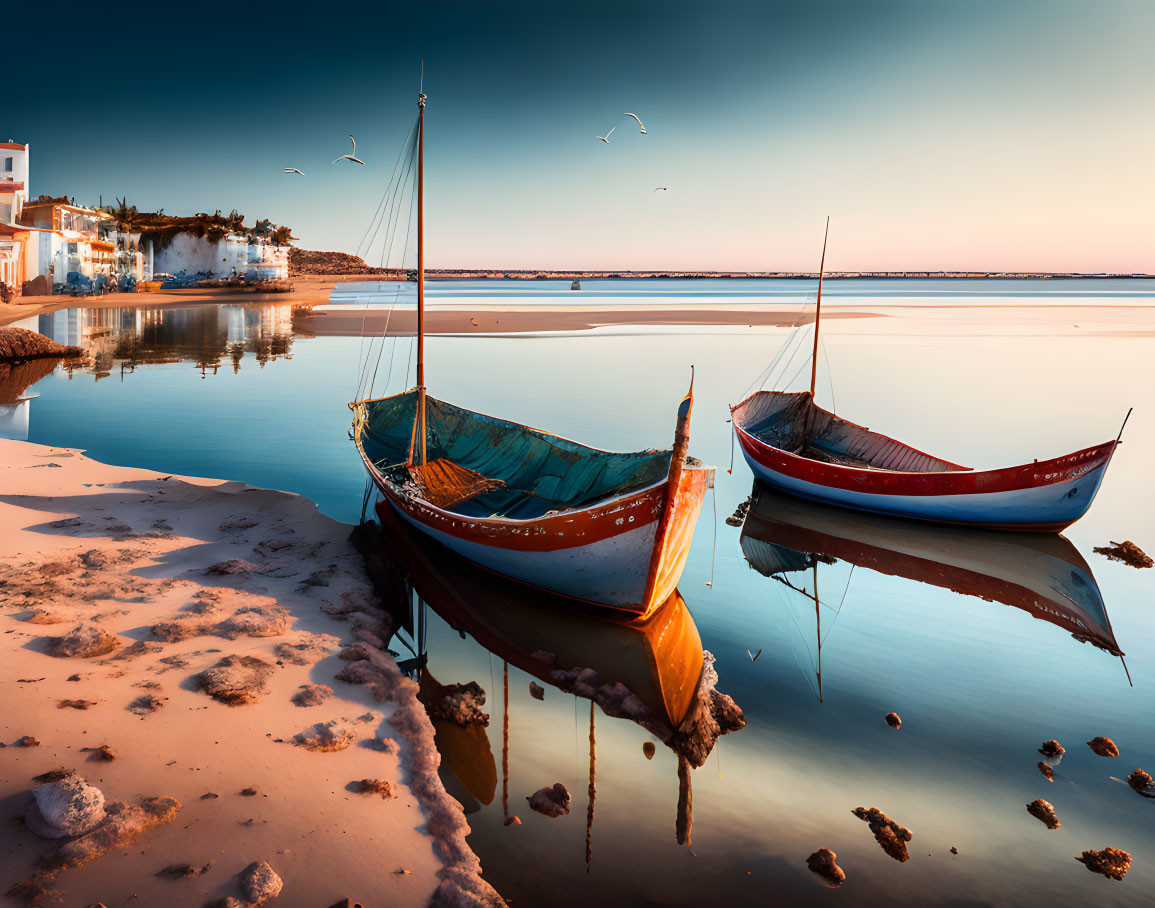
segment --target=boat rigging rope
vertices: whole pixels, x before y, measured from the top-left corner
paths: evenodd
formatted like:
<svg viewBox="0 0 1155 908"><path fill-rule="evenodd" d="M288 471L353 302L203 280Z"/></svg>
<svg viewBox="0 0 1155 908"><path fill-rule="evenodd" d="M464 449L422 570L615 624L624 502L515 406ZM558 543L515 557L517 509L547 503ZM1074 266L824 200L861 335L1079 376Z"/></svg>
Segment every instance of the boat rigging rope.
<svg viewBox="0 0 1155 908"><path fill-rule="evenodd" d="M411 157L415 146L414 139L414 134L417 127L417 120L415 117L413 123L400 149L385 190L372 219L356 249L358 256L366 256L371 249L382 222L382 212L386 205L386 201L391 199L395 191L394 182L402 157L407 151ZM373 237L365 244L372 229Z"/></svg>
<svg viewBox="0 0 1155 908"><path fill-rule="evenodd" d="M397 219L405 192L404 187L410 185L410 177L417 150L416 133L417 123L416 118L399 152L385 190L372 219L356 249L357 254L368 257L381 229L385 227L385 239L382 245L382 267L386 266L392 250L396 232ZM367 356L364 347L364 328L369 306L367 302L362 324L362 344L359 353L361 364L357 387L357 397L362 400L365 395L365 383L369 373L368 363L372 358L374 343L370 342ZM386 331L382 334L376 359L378 363L383 349L389 318L386 319ZM402 168L402 159L406 162Z"/></svg>
<svg viewBox="0 0 1155 908"><path fill-rule="evenodd" d="M841 599L838 608L835 612L835 616L832 620L830 626L827 630L826 634L822 639L824 644L833 630L839 616L840 616L845 599L849 589L854 570L856 566L852 564L851 569L848 575L846 585Z"/></svg>

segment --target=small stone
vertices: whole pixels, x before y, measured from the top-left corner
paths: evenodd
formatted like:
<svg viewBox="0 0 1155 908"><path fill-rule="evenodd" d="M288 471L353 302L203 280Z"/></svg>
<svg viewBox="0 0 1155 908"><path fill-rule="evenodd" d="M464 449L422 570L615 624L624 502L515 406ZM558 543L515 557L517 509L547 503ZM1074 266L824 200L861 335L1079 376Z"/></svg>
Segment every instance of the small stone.
<svg viewBox="0 0 1155 908"><path fill-rule="evenodd" d="M168 865L154 875L161 878L169 880L174 880L185 879L199 876L205 873L212 867L215 862L211 860L209 863L199 866L188 864L180 864Z"/></svg>
<svg viewBox="0 0 1155 908"><path fill-rule="evenodd" d="M656 745L651 741L645 741L642 746L643 754L647 760L652 760L656 752Z"/></svg>
<svg viewBox="0 0 1155 908"><path fill-rule="evenodd" d="M1086 743L1097 755L1105 757L1115 757L1119 756L1119 750L1115 743L1111 739L1099 736L1094 738Z"/></svg>
<svg viewBox="0 0 1155 908"><path fill-rule="evenodd" d="M283 886L283 881L270 866L266 861L252 863L242 872L241 881L247 901L252 904L258 904L278 896Z"/></svg>
<svg viewBox="0 0 1155 908"><path fill-rule="evenodd" d="M257 789L251 787L247 787L240 791L240 795L244 797L255 797L259 793Z"/></svg>
<svg viewBox="0 0 1155 908"><path fill-rule="evenodd" d="M530 808L537 812L549 817L558 817L566 815L570 812L571 796L562 782L557 782L553 785L541 788L531 796L526 798Z"/></svg>
<svg viewBox="0 0 1155 908"><path fill-rule="evenodd" d="M1094 547L1094 552L1136 568L1149 568L1155 565L1155 561L1129 539L1121 543L1111 542L1110 546Z"/></svg>
<svg viewBox="0 0 1155 908"><path fill-rule="evenodd" d="M395 796L389 782L385 780L375 779L363 779L351 784L354 791L364 794L377 794L383 799L389 799Z"/></svg>
<svg viewBox="0 0 1155 908"><path fill-rule="evenodd" d="M343 750L349 746L355 739L354 735L338 727L334 727L335 723L317 723L304 732L295 735L292 740L293 744L318 752L333 752Z"/></svg>
<svg viewBox="0 0 1155 908"><path fill-rule="evenodd" d="M66 769L62 767L58 767L33 777L34 782L41 784L57 781L70 777L75 774L72 770Z"/></svg>
<svg viewBox="0 0 1155 908"><path fill-rule="evenodd" d="M97 701L92 701L81 699L62 699L57 702L57 709L66 709L87 710L96 704Z"/></svg>
<svg viewBox="0 0 1155 908"><path fill-rule="evenodd" d="M1144 797L1155 798L1155 788L1152 787L1155 782L1150 774L1146 773L1143 769L1139 768L1134 771L1128 778L1128 783L1132 789Z"/></svg>
<svg viewBox="0 0 1155 908"><path fill-rule="evenodd" d="M1121 850L1109 847L1099 851L1089 850L1082 853L1076 860L1082 863L1091 871L1121 881L1129 870L1132 859L1131 854Z"/></svg>
<svg viewBox="0 0 1155 908"><path fill-rule="evenodd" d="M545 692L543 687L532 681L529 684L529 690L531 697L540 701L544 700L544 696Z"/></svg>
<svg viewBox="0 0 1155 908"><path fill-rule="evenodd" d="M1053 782L1053 771L1052 767L1043 761L1038 761L1037 767L1042 775L1049 781Z"/></svg>
<svg viewBox="0 0 1155 908"><path fill-rule="evenodd" d="M1052 804L1042 799L1038 799L1026 805L1028 812L1046 825L1048 829L1055 829L1060 828L1062 824L1058 819Z"/></svg>
<svg viewBox="0 0 1155 908"><path fill-rule="evenodd" d="M835 862L837 855L832 850L821 848L807 858L807 865L810 870L822 877L830 888L838 888L846 878L846 874Z"/></svg>
<svg viewBox="0 0 1155 908"><path fill-rule="evenodd" d="M14 746L28 748L40 746L39 740L29 735L25 735L18 739L14 744Z"/></svg>
<svg viewBox="0 0 1155 908"><path fill-rule="evenodd" d="M952 846L950 849L950 852L955 855L959 854L957 847Z"/></svg>
<svg viewBox="0 0 1155 908"><path fill-rule="evenodd" d="M912 839L912 832L896 823L875 807L869 808L858 807L851 811L855 816L867 822L878 843L888 855L902 863L909 859L906 843Z"/></svg>
<svg viewBox="0 0 1155 908"><path fill-rule="evenodd" d="M107 743L95 748L81 748L82 752L90 752L89 761L110 762L116 759L118 755Z"/></svg>
<svg viewBox="0 0 1155 908"><path fill-rule="evenodd" d="M311 707L320 705L333 696L333 689L325 685L305 684L291 698L293 703L299 707Z"/></svg>
<svg viewBox="0 0 1155 908"><path fill-rule="evenodd" d="M885 721L891 728L900 729L902 725L902 720L894 711L885 716Z"/></svg>
<svg viewBox="0 0 1155 908"><path fill-rule="evenodd" d="M515 815L511 815L504 818L504 826L508 827L512 825L521 825L521 821L519 817Z"/></svg>
<svg viewBox="0 0 1155 908"><path fill-rule="evenodd" d="M260 566L240 559L230 559L212 565L206 570L206 574L227 575L245 574L255 572L260 570Z"/></svg>
<svg viewBox="0 0 1155 908"><path fill-rule="evenodd" d="M156 711L164 706L164 702L155 696L150 694L140 696L130 703L127 709L137 715L146 715Z"/></svg>
<svg viewBox="0 0 1155 908"><path fill-rule="evenodd" d="M92 549L80 555L80 559L87 568L92 569L100 569L106 566L108 562L108 557L98 549Z"/></svg>
<svg viewBox="0 0 1155 908"><path fill-rule="evenodd" d="M1039 752L1045 756L1051 758L1060 756L1065 753L1065 749L1057 741L1052 739L1044 742L1039 748Z"/></svg>

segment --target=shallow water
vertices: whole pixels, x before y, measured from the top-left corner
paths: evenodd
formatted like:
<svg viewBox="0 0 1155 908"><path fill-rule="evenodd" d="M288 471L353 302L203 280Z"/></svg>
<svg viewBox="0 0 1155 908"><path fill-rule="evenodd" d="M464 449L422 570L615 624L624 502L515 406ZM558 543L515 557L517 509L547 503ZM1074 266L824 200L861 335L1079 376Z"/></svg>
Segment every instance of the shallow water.
<svg viewBox="0 0 1155 908"><path fill-rule="evenodd" d="M801 592L751 569L727 516L752 490L741 456L728 476L731 448L727 409L777 352L787 331L647 329L558 336L434 338L428 342L427 382L438 397L606 448L628 450L669 445L676 406L696 365L692 453L718 466L716 506L708 496L680 589L705 649L716 657L719 687L743 708L747 726L720 739L704 765L692 773L693 825L688 846L675 841L679 791L676 755L660 743L652 762L641 751L654 736L633 722L596 712L596 800L586 864L590 702L547 686L544 701L531 699L525 670L509 666L509 807L524 823L505 828L500 793L503 660L429 610L426 647L430 672L442 683L477 681L488 692L488 744L499 778L490 804L468 797L473 843L491 882L516 905L677 905L726 900L734 904L815 903L831 898L914 904L1139 904L1155 885L1155 806L1120 782L1137 766L1155 772L1155 734L1148 705L1155 678L1155 622L1150 603L1155 574L1107 561L1091 548L1127 538L1155 550L1148 463L1154 439L1155 338L1047 336L1023 325L1012 337L903 319L833 321L826 332L825 390L845 417L959 463L983 468L1044 458L1113 438L1129 405L1137 408L1093 508L1066 534L1097 585L1121 659L1021 609L888 572L894 565L818 564L821 632L816 626L812 570L785 575ZM156 311L66 310L29 326L100 351L94 369L58 370L39 382L8 430L38 443L79 447L106 462L236 479L306 494L334 518L358 520L365 481L347 430L367 339L292 337L287 306ZM1081 305L1151 305L1154 295L1139 282L1013 282L983 289L956 282L860 282L846 291L894 305L917 293L923 302L988 305L990 300L1053 305L1074 289ZM876 806L914 832L907 864L887 858L852 808ZM1128 850L1136 860L1122 884L1091 874L1071 857L1106 845ZM434 298L550 295L554 289L519 283L434 286ZM571 815L551 820L528 811L522 798L557 780L574 795ZM605 282L604 293L669 297L715 292L697 282ZM849 878L836 897L805 867L806 856L821 846L833 849ZM387 343L375 392L403 388L410 342L400 342L390 371ZM1056 737L1068 750L1050 784L1036 770L1039 743ZM1023 806L1036 798L1051 800L1064 826L1050 832ZM1114 738L1123 754L1115 760L1095 756L1083 743L1098 734ZM975 573L1000 571L980 544ZM922 535L922 545L955 553L952 541ZM882 722L892 709L904 719L897 733ZM817 634L822 633L820 703L817 679ZM594 634L590 662L606 656ZM865 537L884 549L882 532Z"/></svg>

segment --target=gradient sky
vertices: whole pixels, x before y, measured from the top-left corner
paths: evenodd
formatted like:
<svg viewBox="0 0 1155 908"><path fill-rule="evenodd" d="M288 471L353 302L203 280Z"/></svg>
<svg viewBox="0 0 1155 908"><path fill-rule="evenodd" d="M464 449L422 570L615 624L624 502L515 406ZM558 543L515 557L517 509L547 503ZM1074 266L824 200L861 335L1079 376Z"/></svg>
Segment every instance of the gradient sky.
<svg viewBox="0 0 1155 908"><path fill-rule="evenodd" d="M31 190L92 201L126 195L138 208L180 213L231 208L291 226L303 247L354 251L377 204L413 115L420 60L426 61L427 266L815 270L825 215L833 217L827 266L834 270L936 269L1155 272L1155 5L1145 0L781 0L694 2L520 2L290 3L273 4L57 4L51 11L26 3L7 13L8 32L26 39L8 58L0 138L31 143ZM350 149L346 133L354 133L366 167L328 162ZM650 131L642 137L624 111L638 112ZM609 147L593 139L616 125ZM300 167L306 178L283 175L285 166Z"/></svg>

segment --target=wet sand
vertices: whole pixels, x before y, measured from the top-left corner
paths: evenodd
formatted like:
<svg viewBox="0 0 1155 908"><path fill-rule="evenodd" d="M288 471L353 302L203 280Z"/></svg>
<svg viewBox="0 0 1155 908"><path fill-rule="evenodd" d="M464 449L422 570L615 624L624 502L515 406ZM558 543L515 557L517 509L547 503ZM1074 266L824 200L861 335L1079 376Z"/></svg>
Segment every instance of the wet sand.
<svg viewBox="0 0 1155 908"><path fill-rule="evenodd" d="M173 820L144 831L136 840L47 881L69 906L137 904L199 906L240 893L238 875L253 861L267 861L285 882L278 904L329 905L348 897L365 904L427 905L436 892L471 890L492 904L497 897L476 877L477 861L464 845L465 819L430 767L433 729L414 698L416 685L400 676L390 656L379 650L373 660L389 678L388 690L335 679L350 664L337 656L345 642L388 639L360 558L348 541L349 527L322 516L308 498L233 483L103 465L74 450L0 440L0 744L0 799L7 817L23 816L39 774L57 768L75 771L112 800L170 796L183 805ZM0 902L10 886L34 878L36 860L53 846L15 819L0 826ZM210 696L197 676L233 656L266 675L263 684L228 688L252 701L232 706ZM107 644L91 655L52 655L62 639L77 627L89 628ZM180 881L154 876L169 864L209 865L207 873ZM314 735L319 722L345 747L325 751L293 743ZM394 797L355 791L363 778L387 782ZM117 756L109 763L82 749L108 744ZM26 734L39 740L39 747L13 746ZM294 703L303 690L317 705ZM59 706L62 700L86 701L85 707Z"/></svg>

